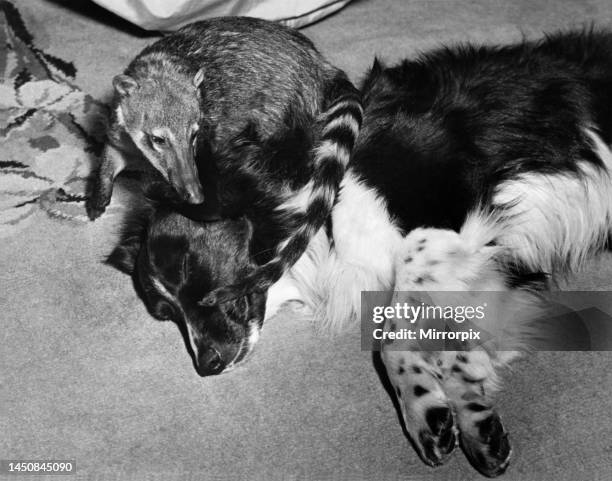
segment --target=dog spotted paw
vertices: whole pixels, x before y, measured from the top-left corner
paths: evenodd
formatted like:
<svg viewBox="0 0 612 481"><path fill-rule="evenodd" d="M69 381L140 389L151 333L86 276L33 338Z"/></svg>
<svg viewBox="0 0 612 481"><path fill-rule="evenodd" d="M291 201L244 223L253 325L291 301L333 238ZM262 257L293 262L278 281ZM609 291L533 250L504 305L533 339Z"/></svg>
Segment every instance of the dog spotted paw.
<svg viewBox="0 0 612 481"><path fill-rule="evenodd" d="M457 434L456 421L449 401L441 385L443 377L438 364L429 356L425 353L411 350L393 350L392 344L383 345L382 357L391 383L394 387L396 397L400 407L406 430L410 437L416 450L423 461L430 466L439 466L445 463L457 444Z"/></svg>
<svg viewBox="0 0 612 481"><path fill-rule="evenodd" d="M508 466L512 452L508 437L508 434L503 425L500 416L494 411L484 418L474 423L470 429L462 430L460 437L461 445L466 456L472 465L482 474L489 477L496 477L504 473Z"/></svg>
<svg viewBox="0 0 612 481"><path fill-rule="evenodd" d="M456 439L453 414L450 408L445 406L429 408L425 414L426 425L428 429L424 429L419 432L418 440L420 445L420 453L423 460L430 466L437 466L442 465L446 461L456 445Z"/></svg>

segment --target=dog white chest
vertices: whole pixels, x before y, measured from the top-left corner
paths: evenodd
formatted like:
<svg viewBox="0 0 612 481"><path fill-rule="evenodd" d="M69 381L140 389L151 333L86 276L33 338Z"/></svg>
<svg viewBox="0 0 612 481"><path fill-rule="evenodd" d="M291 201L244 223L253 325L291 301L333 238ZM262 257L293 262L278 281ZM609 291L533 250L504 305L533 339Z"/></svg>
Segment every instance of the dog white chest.
<svg viewBox="0 0 612 481"><path fill-rule="evenodd" d="M380 278L392 283L393 275L393 265L396 249L402 238L399 230L390 217L384 200L375 191L364 184L352 173L348 172L342 183L339 201L332 214L333 226L333 234L335 250L339 258L345 262L366 268L375 273Z"/></svg>

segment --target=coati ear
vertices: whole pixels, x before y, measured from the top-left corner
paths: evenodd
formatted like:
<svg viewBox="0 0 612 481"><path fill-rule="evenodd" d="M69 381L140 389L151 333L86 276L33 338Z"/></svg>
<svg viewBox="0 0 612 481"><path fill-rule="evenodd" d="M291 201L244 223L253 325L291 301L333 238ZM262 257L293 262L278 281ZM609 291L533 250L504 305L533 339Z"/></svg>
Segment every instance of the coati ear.
<svg viewBox="0 0 612 481"><path fill-rule="evenodd" d="M129 96L138 86L137 81L128 75L122 74L114 77L112 82L115 90L121 97Z"/></svg>
<svg viewBox="0 0 612 481"><path fill-rule="evenodd" d="M204 79L205 72L204 68L200 68L196 74L193 79L193 83L194 87L199 88L200 85Z"/></svg>
<svg viewBox="0 0 612 481"><path fill-rule="evenodd" d="M134 271L137 257L140 250L142 241L141 236L134 235L123 239L120 244L116 247L106 259L105 263L112 266L128 275L132 275Z"/></svg>

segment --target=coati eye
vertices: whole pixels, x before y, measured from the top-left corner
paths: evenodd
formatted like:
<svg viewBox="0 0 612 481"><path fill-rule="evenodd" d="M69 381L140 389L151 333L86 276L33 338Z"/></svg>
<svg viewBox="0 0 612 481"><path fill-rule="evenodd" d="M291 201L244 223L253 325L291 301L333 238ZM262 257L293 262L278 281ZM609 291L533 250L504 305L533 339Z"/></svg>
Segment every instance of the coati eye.
<svg viewBox="0 0 612 481"><path fill-rule="evenodd" d="M151 143L153 146L164 147L166 144L166 139L163 137L151 134L149 134L149 139Z"/></svg>

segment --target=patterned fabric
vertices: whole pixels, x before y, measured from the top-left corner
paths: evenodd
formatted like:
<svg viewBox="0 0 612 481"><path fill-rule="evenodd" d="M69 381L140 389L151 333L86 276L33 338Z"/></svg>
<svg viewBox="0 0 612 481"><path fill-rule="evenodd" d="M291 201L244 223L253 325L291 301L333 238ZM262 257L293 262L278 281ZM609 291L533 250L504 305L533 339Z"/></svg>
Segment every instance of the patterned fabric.
<svg viewBox="0 0 612 481"><path fill-rule="evenodd" d="M97 166L103 143L103 137L107 115L107 108L72 84L77 72L73 64L54 57L37 48L18 11L11 2L0 0L0 142L2 146L0 150L0 237L8 236L22 229L39 216L46 214L54 218L82 222L87 220L84 207L86 180L93 167Z"/></svg>

